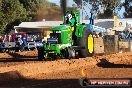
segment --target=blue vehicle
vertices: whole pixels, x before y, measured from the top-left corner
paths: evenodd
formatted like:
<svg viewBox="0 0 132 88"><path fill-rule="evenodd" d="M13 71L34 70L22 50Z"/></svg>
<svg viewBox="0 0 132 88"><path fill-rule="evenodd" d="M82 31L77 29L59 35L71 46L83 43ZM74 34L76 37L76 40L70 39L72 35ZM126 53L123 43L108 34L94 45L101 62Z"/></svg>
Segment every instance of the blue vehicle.
<svg viewBox="0 0 132 88"><path fill-rule="evenodd" d="M1 41L0 42L0 51L3 51L4 49L5 44Z"/></svg>
<svg viewBox="0 0 132 88"><path fill-rule="evenodd" d="M119 39L122 40L132 40L132 30L125 30L119 34Z"/></svg>
<svg viewBox="0 0 132 88"><path fill-rule="evenodd" d="M44 46L43 45L43 43L41 41L37 40L35 41L36 45L36 48Z"/></svg>

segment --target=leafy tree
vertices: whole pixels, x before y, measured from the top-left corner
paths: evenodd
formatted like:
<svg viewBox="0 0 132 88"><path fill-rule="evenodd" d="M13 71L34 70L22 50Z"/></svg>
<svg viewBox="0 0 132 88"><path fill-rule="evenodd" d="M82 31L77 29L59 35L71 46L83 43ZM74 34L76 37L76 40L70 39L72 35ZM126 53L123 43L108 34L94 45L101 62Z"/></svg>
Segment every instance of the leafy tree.
<svg viewBox="0 0 132 88"><path fill-rule="evenodd" d="M121 5L124 6L125 10L124 15L124 17L128 18L132 18L132 0L125 0L125 2Z"/></svg>
<svg viewBox="0 0 132 88"><path fill-rule="evenodd" d="M41 8L45 8L50 6L51 5L55 5L53 3L51 4L46 0L19 0L22 5L23 3L23 5L27 12L32 18L32 20L36 20L37 18L36 19L37 13L37 11Z"/></svg>
<svg viewBox="0 0 132 88"><path fill-rule="evenodd" d="M5 32L3 31L7 32L7 26L9 25L17 19L18 19L22 20L27 18L26 10L24 9L22 4L19 4L21 3L17 0L3 0L1 1L0 12L1 13L0 20L1 18L0 22L0 26L1 32Z"/></svg>
<svg viewBox="0 0 132 88"><path fill-rule="evenodd" d="M45 0L19 0L22 5L23 3L24 8L28 11L33 11L37 10L37 8L41 5L39 4L45 3L46 5L47 1Z"/></svg>
<svg viewBox="0 0 132 88"><path fill-rule="evenodd" d="M116 8L119 6L120 3L120 0L83 0L87 2L92 5L92 9L93 11L96 11L97 15L102 14L101 16L102 17L102 15L106 16L106 17L112 17L114 14L116 14ZM79 0L74 0L79 5L81 5L83 3L81 2L82 0L79 1ZM100 8L103 9L103 14L101 13Z"/></svg>
<svg viewBox="0 0 132 88"><path fill-rule="evenodd" d="M52 11L52 8L46 9L48 7L57 6L53 3L50 3L46 0L0 0L0 33L7 33L12 29L13 29L14 26L18 25L23 21L33 21L37 19L38 17L38 13L40 17L41 15L40 13L43 12L47 11L51 11L51 12L47 12L50 13L52 16L54 15L51 14ZM58 7L57 9L55 8L53 11L56 12L56 10L58 11ZM43 8L45 8L45 9L44 11ZM46 15L45 17L47 17ZM39 11L39 14L38 12Z"/></svg>

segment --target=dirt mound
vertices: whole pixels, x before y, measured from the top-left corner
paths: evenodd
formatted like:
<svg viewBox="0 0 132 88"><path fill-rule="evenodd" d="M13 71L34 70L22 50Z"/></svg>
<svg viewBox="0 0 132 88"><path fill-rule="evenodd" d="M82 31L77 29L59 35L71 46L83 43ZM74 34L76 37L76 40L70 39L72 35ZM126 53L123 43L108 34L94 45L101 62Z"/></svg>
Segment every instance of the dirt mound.
<svg viewBox="0 0 132 88"><path fill-rule="evenodd" d="M6 81L15 80L23 78L21 74L17 71L8 71L10 72L0 73L0 81Z"/></svg>
<svg viewBox="0 0 132 88"><path fill-rule="evenodd" d="M132 64L132 52L129 52L125 53L119 53L108 55L103 57L103 59L105 59L112 63L117 64Z"/></svg>

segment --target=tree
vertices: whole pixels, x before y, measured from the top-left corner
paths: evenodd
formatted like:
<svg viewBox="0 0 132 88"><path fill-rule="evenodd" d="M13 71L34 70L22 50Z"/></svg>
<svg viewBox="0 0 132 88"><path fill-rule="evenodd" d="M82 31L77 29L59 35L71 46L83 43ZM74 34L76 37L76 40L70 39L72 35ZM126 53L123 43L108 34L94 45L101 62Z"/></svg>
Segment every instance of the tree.
<svg viewBox="0 0 132 88"><path fill-rule="evenodd" d="M11 29L7 29L7 26L16 21L17 19L22 20L26 19L27 18L27 14L25 9L24 9L22 4L19 4L21 3L17 0L3 0L1 1L0 12L1 16L0 17L1 20L0 21L1 24L0 25L1 32L5 32L3 31L8 32L6 31Z"/></svg>
<svg viewBox="0 0 132 88"><path fill-rule="evenodd" d="M132 0L125 0L125 2L121 5L124 6L125 10L124 15L124 17L128 18L132 18Z"/></svg>
<svg viewBox="0 0 132 88"><path fill-rule="evenodd" d="M97 15L101 14L105 16L108 17L112 17L115 13L116 15L116 9L119 5L120 4L120 0L83 0L85 1L89 3L91 6L92 4L92 10L97 12ZM78 0L73 0L79 5L83 4L82 3L81 1L83 1L81 0L79 3ZM101 13L100 9L103 9L103 14ZM101 15L101 17L102 17L102 16Z"/></svg>
<svg viewBox="0 0 132 88"><path fill-rule="evenodd" d="M28 11L32 11L30 10L35 11L36 11L36 9L41 5L39 4L45 3L46 5L47 1L45 0L19 0L22 5L23 3L24 8Z"/></svg>
<svg viewBox="0 0 132 88"><path fill-rule="evenodd" d="M46 0L0 0L0 33L7 33L11 31L9 30L12 30L14 26L15 26L19 25L22 21L33 21L37 19L38 15L38 10L41 8L43 8L51 6L55 6L55 4L51 3L50 3ZM46 12L44 11L46 10L41 10L41 12ZM47 9L46 9L47 12L49 10ZM53 10L56 11L56 9ZM53 18L53 15L52 16Z"/></svg>
<svg viewBox="0 0 132 88"><path fill-rule="evenodd" d="M32 20L37 20L36 15L37 17L37 11L41 8L50 7L48 6L53 5L55 4L51 4L46 0L19 0L21 4L23 4L24 7L28 13L32 18Z"/></svg>

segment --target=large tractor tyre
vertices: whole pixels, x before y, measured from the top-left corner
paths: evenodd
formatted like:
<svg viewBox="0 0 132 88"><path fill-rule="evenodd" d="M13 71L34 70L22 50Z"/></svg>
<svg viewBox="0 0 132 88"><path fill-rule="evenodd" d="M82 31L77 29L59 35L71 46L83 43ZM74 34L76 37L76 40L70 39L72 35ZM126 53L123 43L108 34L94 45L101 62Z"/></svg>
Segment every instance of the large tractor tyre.
<svg viewBox="0 0 132 88"><path fill-rule="evenodd" d="M77 44L79 46L84 48L80 50L79 51L79 56L83 58L85 57L89 57L94 55L94 40L92 32L89 32L87 28L84 28L83 32L83 36L82 37L78 39Z"/></svg>
<svg viewBox="0 0 132 88"><path fill-rule="evenodd" d="M44 58L44 47L39 47L38 50L38 60L43 60Z"/></svg>

